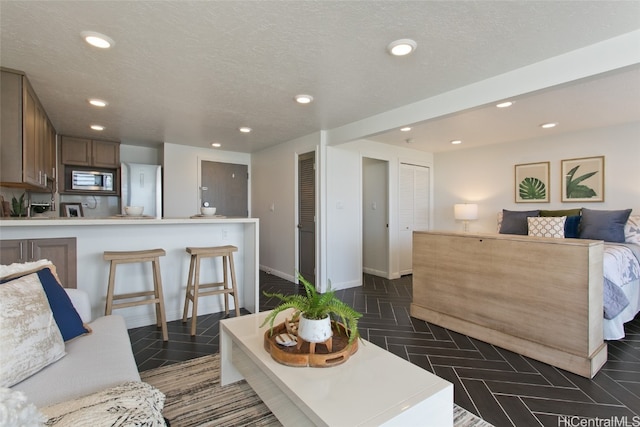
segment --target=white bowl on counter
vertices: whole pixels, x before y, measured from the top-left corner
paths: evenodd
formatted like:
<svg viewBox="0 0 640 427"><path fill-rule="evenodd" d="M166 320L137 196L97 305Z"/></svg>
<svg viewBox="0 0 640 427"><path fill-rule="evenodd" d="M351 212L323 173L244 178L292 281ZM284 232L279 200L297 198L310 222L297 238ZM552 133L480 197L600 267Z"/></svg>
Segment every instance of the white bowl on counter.
<svg viewBox="0 0 640 427"><path fill-rule="evenodd" d="M203 216L211 216L215 215L216 211L216 207L202 207L201 206L200 211Z"/></svg>
<svg viewBox="0 0 640 427"><path fill-rule="evenodd" d="M140 216L143 214L144 208L143 206L127 206L124 208L126 215L131 216Z"/></svg>

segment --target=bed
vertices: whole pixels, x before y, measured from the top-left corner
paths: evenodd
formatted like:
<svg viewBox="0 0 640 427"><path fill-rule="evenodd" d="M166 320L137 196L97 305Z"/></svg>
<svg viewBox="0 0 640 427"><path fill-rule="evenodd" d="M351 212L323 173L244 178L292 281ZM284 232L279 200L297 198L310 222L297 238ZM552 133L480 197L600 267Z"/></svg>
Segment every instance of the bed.
<svg viewBox="0 0 640 427"><path fill-rule="evenodd" d="M624 324L635 317L640 311L640 244L628 243L620 244L604 243L603 270L604 281L603 285L604 301L603 312L604 316L603 327L604 340L616 340L625 337ZM636 221L640 225L640 216Z"/></svg>
<svg viewBox="0 0 640 427"><path fill-rule="evenodd" d="M589 378L595 375L607 359L607 341L624 337L624 323L634 318L640 308L640 217L626 214L624 226L623 243L611 243L596 239L540 237L536 235L438 232L414 232L412 316L479 339ZM597 211L583 210L589 215Z"/></svg>

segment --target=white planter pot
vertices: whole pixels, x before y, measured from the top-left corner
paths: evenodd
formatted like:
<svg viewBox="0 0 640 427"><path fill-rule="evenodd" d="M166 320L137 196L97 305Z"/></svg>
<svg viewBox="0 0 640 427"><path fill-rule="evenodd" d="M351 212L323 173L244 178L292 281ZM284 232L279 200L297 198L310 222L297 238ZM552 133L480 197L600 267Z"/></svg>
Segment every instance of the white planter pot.
<svg viewBox="0 0 640 427"><path fill-rule="evenodd" d="M323 342L329 339L332 335L331 323L329 315L323 319L318 320L308 319L301 314L298 329L298 336L305 341L315 343Z"/></svg>

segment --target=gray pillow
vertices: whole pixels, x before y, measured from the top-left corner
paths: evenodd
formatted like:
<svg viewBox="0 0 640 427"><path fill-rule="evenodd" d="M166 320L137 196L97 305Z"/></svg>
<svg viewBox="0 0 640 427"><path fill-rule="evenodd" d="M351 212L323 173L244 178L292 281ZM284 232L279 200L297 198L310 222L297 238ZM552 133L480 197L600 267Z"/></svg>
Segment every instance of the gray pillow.
<svg viewBox="0 0 640 427"><path fill-rule="evenodd" d="M580 229L580 238L584 239L603 240L609 242L623 243L625 240L624 227L633 209L619 210L594 210L583 208Z"/></svg>
<svg viewBox="0 0 640 427"><path fill-rule="evenodd" d="M511 211L503 209L503 217L500 230L500 234L507 234L528 235L528 228L527 217L537 217L539 214L539 210L523 211Z"/></svg>

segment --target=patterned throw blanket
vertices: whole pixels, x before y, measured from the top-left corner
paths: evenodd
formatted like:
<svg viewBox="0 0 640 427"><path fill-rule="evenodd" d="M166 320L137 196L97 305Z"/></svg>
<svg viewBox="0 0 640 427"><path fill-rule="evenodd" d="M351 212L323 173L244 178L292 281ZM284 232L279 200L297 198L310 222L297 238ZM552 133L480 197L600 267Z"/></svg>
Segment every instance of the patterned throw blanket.
<svg viewBox="0 0 640 427"><path fill-rule="evenodd" d="M632 281L640 279L640 245L621 243L622 244L606 243L604 249L603 269L604 273L604 318L611 319L617 316L630 303L622 289L626 285Z"/></svg>

